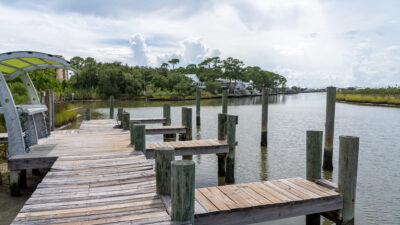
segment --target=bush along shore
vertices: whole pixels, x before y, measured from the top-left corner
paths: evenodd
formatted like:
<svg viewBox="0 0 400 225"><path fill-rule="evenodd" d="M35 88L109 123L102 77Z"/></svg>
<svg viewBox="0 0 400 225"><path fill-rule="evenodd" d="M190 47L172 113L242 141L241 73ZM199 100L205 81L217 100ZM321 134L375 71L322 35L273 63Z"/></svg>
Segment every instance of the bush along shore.
<svg viewBox="0 0 400 225"><path fill-rule="evenodd" d="M371 89L367 88L362 90L347 90L338 92L336 96L336 100L339 101L349 102L356 103L364 103L380 105L389 105L400 106L400 88L389 88Z"/></svg>

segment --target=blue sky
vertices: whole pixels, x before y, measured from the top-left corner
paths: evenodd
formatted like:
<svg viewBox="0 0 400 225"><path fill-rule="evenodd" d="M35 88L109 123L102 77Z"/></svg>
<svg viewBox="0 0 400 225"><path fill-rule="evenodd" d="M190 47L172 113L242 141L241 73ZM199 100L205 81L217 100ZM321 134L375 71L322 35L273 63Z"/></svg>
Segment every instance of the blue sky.
<svg viewBox="0 0 400 225"><path fill-rule="evenodd" d="M2 27L0 35L0 51L31 50L63 55L67 59L77 55L84 57L91 56L100 61L119 61L133 65L142 65L157 66L173 57L179 57L183 66L192 63L198 63L207 57L214 56L239 58L247 65L256 66L285 75L288 79L288 85L319 87L330 85L341 86L367 86L378 87L400 84L400 1L396 0L369 1L299 0L254 0L242 1L236 0L170 1L154 0L140 1L118 0L71 0L67 1L55 0L50 1L28 0L0 0L0 23Z"/></svg>

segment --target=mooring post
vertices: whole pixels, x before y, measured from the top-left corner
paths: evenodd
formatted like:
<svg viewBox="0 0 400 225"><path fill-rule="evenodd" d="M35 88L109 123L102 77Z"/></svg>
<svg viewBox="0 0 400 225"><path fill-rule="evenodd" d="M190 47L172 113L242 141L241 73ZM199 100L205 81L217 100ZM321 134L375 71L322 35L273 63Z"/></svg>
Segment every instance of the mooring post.
<svg viewBox="0 0 400 225"><path fill-rule="evenodd" d="M355 213L356 189L357 177L358 160L359 150L359 138L350 136L339 136L339 157L338 180L338 185L339 193L343 195L342 221L341 225L354 225L355 217L354 219Z"/></svg>
<svg viewBox="0 0 400 225"><path fill-rule="evenodd" d="M130 144L133 145L134 145L134 128L133 130L134 125L135 125L133 121L130 121L129 125L130 135Z"/></svg>
<svg viewBox="0 0 400 225"><path fill-rule="evenodd" d="M200 126L201 122L200 117L200 105L201 93L201 89L198 87L197 86L196 93L196 125L199 126Z"/></svg>
<svg viewBox="0 0 400 225"><path fill-rule="evenodd" d="M131 115L127 112L123 112L122 117L122 124L123 130L129 130L130 116Z"/></svg>
<svg viewBox="0 0 400 225"><path fill-rule="evenodd" d="M114 117L114 96L110 96L110 119L113 119Z"/></svg>
<svg viewBox="0 0 400 225"><path fill-rule="evenodd" d="M333 148L334 129L335 111L336 91L336 87L327 87L326 90L327 94L326 95L326 112L325 133L324 153L323 162L323 169L328 170L332 170L333 168L332 162Z"/></svg>
<svg viewBox="0 0 400 225"><path fill-rule="evenodd" d="M231 115L227 115L226 134L227 132L227 142L229 146L229 152L226 161L226 174L225 179L226 183L234 183L235 181L234 171L235 165L235 155L236 135L236 128L237 116Z"/></svg>
<svg viewBox="0 0 400 225"><path fill-rule="evenodd" d="M307 131L306 144L306 179L313 182L317 179L321 179L322 161L322 145L323 131ZM306 216L306 225L320 225L320 214L311 214Z"/></svg>
<svg viewBox="0 0 400 225"><path fill-rule="evenodd" d="M223 90L222 93L222 113L223 113L227 114L228 98L228 94L227 90Z"/></svg>
<svg viewBox="0 0 400 225"><path fill-rule="evenodd" d="M183 107L182 110L182 125L186 127L186 133L184 134L180 134L180 140L183 141L192 140L192 108ZM184 156L181 158L188 160L192 160L192 155L187 155L189 156Z"/></svg>
<svg viewBox="0 0 400 225"><path fill-rule="evenodd" d="M171 215L172 221L189 221L194 225L194 203L195 195L194 197L195 185L195 164L193 161L185 160L180 160L176 161L172 161L171 164Z"/></svg>
<svg viewBox="0 0 400 225"><path fill-rule="evenodd" d="M123 108L118 108L117 116L117 120L120 121L121 121L122 124L122 115L124 111Z"/></svg>
<svg viewBox="0 0 400 225"><path fill-rule="evenodd" d="M170 126L171 124L171 105L169 104L164 104L163 107L163 118L167 119L166 120L163 124L163 126ZM173 140L176 141L176 134L164 134L163 136L164 138L164 142Z"/></svg>
<svg viewBox="0 0 400 225"><path fill-rule="evenodd" d="M133 127L134 141L135 151L142 151L144 155L145 153L146 155L146 143L145 134L146 136L145 129L145 125L143 124L134 124Z"/></svg>
<svg viewBox="0 0 400 225"><path fill-rule="evenodd" d="M10 192L12 196L19 196L20 194L20 183L19 185L20 179L20 171L10 171L9 176L10 188Z"/></svg>
<svg viewBox="0 0 400 225"><path fill-rule="evenodd" d="M218 115L218 140L220 140L221 141L226 140L226 129L227 115L222 113L221 113L219 114ZM218 160L218 176L225 176L226 172L225 165L226 167L226 153L220 153L222 154L217 154Z"/></svg>
<svg viewBox="0 0 400 225"><path fill-rule="evenodd" d="M86 120L91 120L91 109L90 108L86 108L85 119Z"/></svg>
<svg viewBox="0 0 400 225"><path fill-rule="evenodd" d="M262 105L262 113L261 130L261 146L267 146L267 136L268 118L268 90L267 88L263 88L262 93L262 99L261 97Z"/></svg>
<svg viewBox="0 0 400 225"><path fill-rule="evenodd" d="M156 147L155 152L155 164L156 182L156 186L157 194L162 195L171 195L171 162L175 160L175 151L173 147Z"/></svg>

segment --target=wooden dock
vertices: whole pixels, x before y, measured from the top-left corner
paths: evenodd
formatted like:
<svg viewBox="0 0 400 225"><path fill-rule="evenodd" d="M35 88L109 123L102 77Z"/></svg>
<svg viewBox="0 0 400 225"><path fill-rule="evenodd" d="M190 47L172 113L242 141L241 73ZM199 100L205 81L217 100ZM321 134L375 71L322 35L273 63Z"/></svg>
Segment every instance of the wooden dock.
<svg viewBox="0 0 400 225"><path fill-rule="evenodd" d="M131 122L141 124L156 124L165 123L167 119L165 118L133 118L135 119L130 119Z"/></svg>
<svg viewBox="0 0 400 225"><path fill-rule="evenodd" d="M52 167L15 219L13 224L189 224L171 222L170 197L156 194L156 180L152 165L141 152L133 151L133 146L129 145L129 135L119 129L113 128L117 123L112 120L83 121L80 129L54 132L51 137L45 139L38 145L32 147L32 152L24 156L13 157L10 161L10 169L22 169L22 167L41 168ZM195 189L195 224L247 224L296 216L339 210L343 208L343 197L339 193L302 178L292 178L272 181L201 188ZM226 141L210 140L157 143L148 143L146 147L148 156L154 155L154 148L159 147L172 147L176 149L176 155L195 154L203 154L207 152L206 145L211 149L213 154L217 151L226 152L227 146ZM54 158L51 164L46 158Z"/></svg>
<svg viewBox="0 0 400 225"><path fill-rule="evenodd" d="M146 135L167 134L181 134L186 133L186 128L185 126L181 126L177 125L179 126L164 126L150 127L146 127Z"/></svg>

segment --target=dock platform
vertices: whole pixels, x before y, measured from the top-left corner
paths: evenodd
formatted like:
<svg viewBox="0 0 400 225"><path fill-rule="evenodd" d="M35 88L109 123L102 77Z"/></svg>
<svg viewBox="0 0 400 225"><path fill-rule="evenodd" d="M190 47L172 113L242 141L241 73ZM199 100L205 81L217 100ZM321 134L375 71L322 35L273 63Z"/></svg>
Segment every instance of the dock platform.
<svg viewBox="0 0 400 225"><path fill-rule="evenodd" d="M165 123L167 119L165 118L133 118L135 119L130 119L131 122L139 124L154 124Z"/></svg>
<svg viewBox="0 0 400 225"><path fill-rule="evenodd" d="M186 133L186 127L177 125L179 126L173 125L175 126L164 126L150 127L146 127L146 135L167 134L182 134Z"/></svg>

